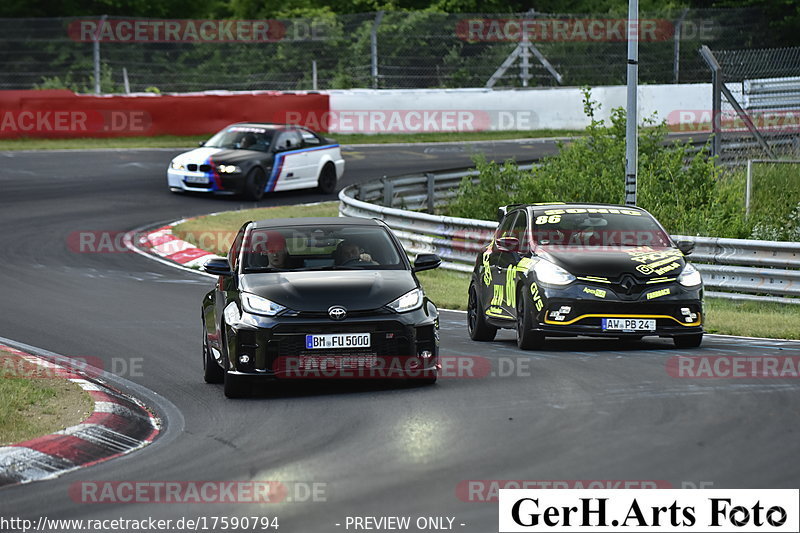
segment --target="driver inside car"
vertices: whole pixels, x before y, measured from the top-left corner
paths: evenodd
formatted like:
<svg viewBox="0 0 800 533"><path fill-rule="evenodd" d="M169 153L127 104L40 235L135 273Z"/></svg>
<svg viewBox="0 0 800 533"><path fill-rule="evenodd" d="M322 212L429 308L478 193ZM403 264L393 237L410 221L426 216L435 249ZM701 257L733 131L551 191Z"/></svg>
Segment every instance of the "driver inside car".
<svg viewBox="0 0 800 533"><path fill-rule="evenodd" d="M257 141L256 136L252 133L247 133L242 138L239 143L239 149L255 149L253 148Z"/></svg>
<svg viewBox="0 0 800 533"><path fill-rule="evenodd" d="M343 240L338 244L334 253L335 263L338 265L342 265L360 263L366 263L375 264L369 254L362 252L361 247L355 242L351 240Z"/></svg>
<svg viewBox="0 0 800 533"><path fill-rule="evenodd" d="M266 240L263 244L259 243L256 247L257 253L261 258L255 262L259 265L282 269L291 269L296 267L296 262L289 254L285 238L280 232L270 231L262 235ZM254 237L255 238L262 238L262 236Z"/></svg>

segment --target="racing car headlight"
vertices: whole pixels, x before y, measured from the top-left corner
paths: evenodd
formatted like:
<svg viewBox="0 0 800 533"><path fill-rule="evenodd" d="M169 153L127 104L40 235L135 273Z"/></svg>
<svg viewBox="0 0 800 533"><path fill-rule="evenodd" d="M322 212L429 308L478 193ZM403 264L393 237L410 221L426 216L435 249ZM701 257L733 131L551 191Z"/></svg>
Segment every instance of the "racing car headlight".
<svg viewBox="0 0 800 533"><path fill-rule="evenodd" d="M406 312L420 307L423 301L424 295L422 289L416 288L406 293L388 304L389 307L397 312Z"/></svg>
<svg viewBox="0 0 800 533"><path fill-rule="evenodd" d="M554 285L567 285L576 279L575 276L570 273L559 266L546 260L540 260L533 268L539 282Z"/></svg>
<svg viewBox="0 0 800 533"><path fill-rule="evenodd" d="M230 174L239 173L241 172L241 168L237 166L233 165L228 165L222 164L217 167L219 172L222 173Z"/></svg>
<svg viewBox="0 0 800 533"><path fill-rule="evenodd" d="M682 272L677 278L679 283L684 286L689 287L693 287L702 284L702 278L700 272L690 263L686 263L685 267Z"/></svg>
<svg viewBox="0 0 800 533"><path fill-rule="evenodd" d="M172 161L170 166L171 166L172 169L177 170L185 170L184 164L183 166L182 164L175 162L177 161Z"/></svg>
<svg viewBox="0 0 800 533"><path fill-rule="evenodd" d="M274 316L287 308L269 300L249 293L242 293L242 306L245 311L255 314L269 316Z"/></svg>

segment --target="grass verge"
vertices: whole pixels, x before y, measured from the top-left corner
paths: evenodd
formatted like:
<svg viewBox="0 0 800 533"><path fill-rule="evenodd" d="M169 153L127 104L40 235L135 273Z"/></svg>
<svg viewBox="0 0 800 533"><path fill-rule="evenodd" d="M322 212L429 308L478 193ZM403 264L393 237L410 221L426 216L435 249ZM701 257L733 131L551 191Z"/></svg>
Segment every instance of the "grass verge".
<svg viewBox="0 0 800 533"><path fill-rule="evenodd" d="M30 138L8 139L0 139L0 150L5 151L21 150L98 149L162 148L174 148L197 147L199 142L207 140L211 135L203 135L199 136L165 136L141 137L91 138L48 139Z"/></svg>
<svg viewBox="0 0 800 533"><path fill-rule="evenodd" d="M732 335L773 338L800 339L800 305L771 303L749 302L736 302L729 300L713 298L706 298L705 303L706 322L705 327L708 332Z"/></svg>
<svg viewBox="0 0 800 533"><path fill-rule="evenodd" d="M800 339L800 305L785 305L772 303L738 302L721 299L707 298L705 304L706 320L705 327L708 332L732 335L777 338ZM337 216L338 202L327 202L304 206L285 206L236 211L201 217L187 221L175 227L174 233L185 240L218 254L225 255L236 231L245 221L257 219L310 216ZM440 308L466 310L469 274L440 269L422 272L418 276L428 295ZM211 239L216 246L203 247L203 235L225 235L226 239Z"/></svg>
<svg viewBox="0 0 800 533"><path fill-rule="evenodd" d="M0 446L16 443L52 433L81 422L91 413L93 406L92 398L76 384L62 378L47 376L48 369L41 369L18 356L0 349L0 396L3 400L0 404Z"/></svg>
<svg viewBox="0 0 800 533"><path fill-rule="evenodd" d="M196 147L200 141L206 141L213 133L193 136L173 136L94 138L46 139L32 138L8 139L0 140L0 151L22 150L90 149L129 148L175 148ZM364 134L330 134L333 138L344 145L436 142L482 141L573 136L585 134L584 130L559 130L545 129L533 131L494 131L425 133L409 134L393 133L368 135Z"/></svg>

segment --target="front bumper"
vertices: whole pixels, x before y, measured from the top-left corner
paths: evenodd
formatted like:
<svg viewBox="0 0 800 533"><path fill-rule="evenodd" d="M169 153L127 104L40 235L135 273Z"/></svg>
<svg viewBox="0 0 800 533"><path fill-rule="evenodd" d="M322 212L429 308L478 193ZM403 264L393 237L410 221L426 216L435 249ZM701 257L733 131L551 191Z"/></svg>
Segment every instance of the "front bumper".
<svg viewBox="0 0 800 533"><path fill-rule="evenodd" d="M439 367L438 352L439 343L438 317L420 309L406 314L387 313L376 316L356 316L341 322L301 316L271 318L245 314L238 323L227 327L228 352L230 356L229 373L258 379L367 379L422 378L435 376ZM367 348L306 349L306 334L370 333L371 345ZM242 355L246 356L247 362L243 362Z"/></svg>
<svg viewBox="0 0 800 533"><path fill-rule="evenodd" d="M704 317L702 303L702 291L700 287L686 288L675 282L648 288L635 295L618 295L612 288L581 284L575 284L567 289L541 288L543 308L536 314L537 330L548 336L569 336L582 335L608 337L635 337L652 335L670 337L702 333ZM636 319L640 321L654 321L655 329L603 329L603 319Z"/></svg>
<svg viewBox="0 0 800 533"><path fill-rule="evenodd" d="M245 176L241 174L219 175L212 172L208 172L181 170L177 170L170 167L167 171L167 178L169 190L188 192L202 192L226 195L227 194L240 194L243 190L245 183Z"/></svg>

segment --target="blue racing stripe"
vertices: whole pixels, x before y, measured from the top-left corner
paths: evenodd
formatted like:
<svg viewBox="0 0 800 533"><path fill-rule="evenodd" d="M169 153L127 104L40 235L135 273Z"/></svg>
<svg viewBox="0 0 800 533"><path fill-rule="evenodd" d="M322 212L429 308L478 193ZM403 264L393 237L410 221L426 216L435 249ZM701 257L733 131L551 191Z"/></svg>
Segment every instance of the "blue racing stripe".
<svg viewBox="0 0 800 533"><path fill-rule="evenodd" d="M285 156L300 153L336 148L340 146L339 144L333 144L316 147L306 148L278 153L275 157L273 168L266 185L265 192L273 192L275 187L277 184L283 165Z"/></svg>

